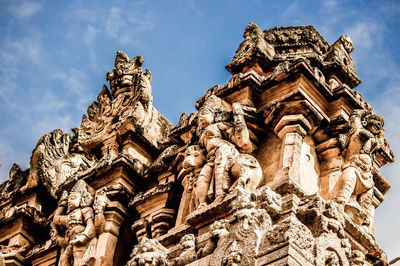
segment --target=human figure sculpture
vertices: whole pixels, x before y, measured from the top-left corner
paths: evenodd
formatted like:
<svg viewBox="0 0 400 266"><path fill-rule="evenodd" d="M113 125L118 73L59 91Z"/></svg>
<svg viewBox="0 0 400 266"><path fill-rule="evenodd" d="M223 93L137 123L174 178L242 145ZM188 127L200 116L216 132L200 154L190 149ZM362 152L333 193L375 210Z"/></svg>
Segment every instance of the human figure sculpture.
<svg viewBox="0 0 400 266"><path fill-rule="evenodd" d="M90 265L94 262L96 249L97 240L96 236L95 217L94 210L92 206L94 198L94 190L86 184L83 180L78 180L68 195L67 191L64 191L60 199L58 207L54 215L53 222L55 226L59 226L65 229L65 237L61 237L56 233L55 237L58 245L62 246L64 248L60 257L60 265L72 265L76 266L81 265ZM104 206L99 206L107 204L105 200L100 197L96 200L97 204L96 211L98 215L104 210Z"/></svg>
<svg viewBox="0 0 400 266"><path fill-rule="evenodd" d="M226 102L216 96L210 95L198 112L198 123L202 130L200 138L200 144L207 150L207 162L202 169L196 184L196 197L199 203L198 208L204 207L207 203L207 197L211 200L221 201L231 187L241 186L252 191L256 189L260 182L262 177L262 171L258 161L252 156L238 151L250 153L254 150L254 146L251 141L248 129L245 123L243 109L239 103L234 103L232 107L233 117L233 122L228 122L230 114ZM232 179L237 180L232 186Z"/></svg>
<svg viewBox="0 0 400 266"><path fill-rule="evenodd" d="M182 163L182 169L176 178L181 182L184 189L182 196L181 201L178 212L176 225L184 223L187 215L194 211L199 202L194 192L197 179L202 168L205 162L205 151L198 145L192 145L187 148L184 154L184 159Z"/></svg>
<svg viewBox="0 0 400 266"><path fill-rule="evenodd" d="M347 133L339 135L339 141L343 149L344 163L342 167L341 182L341 187L337 194L335 199L338 203L345 204L349 204L351 199L359 204L362 210L368 214L372 206L373 189L374 183L372 173L373 161L375 153L384 143L384 121L382 117L369 110L355 110L352 114L349 121L349 129Z"/></svg>

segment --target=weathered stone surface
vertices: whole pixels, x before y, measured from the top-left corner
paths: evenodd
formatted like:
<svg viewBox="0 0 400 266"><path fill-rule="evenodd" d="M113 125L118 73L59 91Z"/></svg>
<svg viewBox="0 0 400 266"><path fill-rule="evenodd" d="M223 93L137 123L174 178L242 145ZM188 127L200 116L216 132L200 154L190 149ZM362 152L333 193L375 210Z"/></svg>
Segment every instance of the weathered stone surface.
<svg viewBox="0 0 400 266"><path fill-rule="evenodd" d="M182 114L175 128L153 106L150 70L142 70L143 56L131 58L121 51L117 52L114 68L106 76L109 86L104 85L97 98L88 108L79 128L72 128L73 135L56 129L40 138L32 154L29 169L24 170L16 164L11 168L8 181L0 185L0 264L11 265L157 265L388 265L386 254L375 242L373 225L374 215L390 185L380 173L380 168L395 159L383 132L383 120L354 88L360 83L350 54L354 48L350 36L342 35L332 46L311 26L278 27L262 31L252 22L245 28L244 38L232 60L226 67L233 75L226 84L213 86L195 103L198 113Z"/></svg>

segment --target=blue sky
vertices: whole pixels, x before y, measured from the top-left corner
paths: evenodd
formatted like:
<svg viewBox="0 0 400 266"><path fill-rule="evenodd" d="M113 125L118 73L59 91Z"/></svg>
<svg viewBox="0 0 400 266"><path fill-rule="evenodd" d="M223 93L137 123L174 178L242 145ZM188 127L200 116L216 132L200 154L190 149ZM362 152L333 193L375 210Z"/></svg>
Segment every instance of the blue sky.
<svg viewBox="0 0 400 266"><path fill-rule="evenodd" d="M243 32L248 22L254 22L262 29L278 26L301 25L313 25L330 44L344 34L350 34L356 50L352 53L358 75L364 81L357 89L386 120L386 136L396 154L400 154L400 140L396 137L400 135L400 66L399 62L400 28L400 1L352 1L348 0L304 1L263 1L259 0L205 1L188 0L152 1L0 1L0 115L0 181L4 181L13 162L21 164L23 168L28 167L31 152L40 136L56 128L67 130L80 124L81 117L86 111L87 106L95 99L105 80L105 73L112 69L116 50L122 50L132 57L139 54L144 55L144 66L150 69L153 75L152 85L155 107L175 125L181 113L194 111L194 103L210 87L227 82L230 76L224 67L232 58L242 39ZM400 214L397 210L400 199L400 181L396 173L400 172L399 163L383 167L382 173L391 182L392 187L376 214L376 235L378 243L388 252L389 258L399 256Z"/></svg>

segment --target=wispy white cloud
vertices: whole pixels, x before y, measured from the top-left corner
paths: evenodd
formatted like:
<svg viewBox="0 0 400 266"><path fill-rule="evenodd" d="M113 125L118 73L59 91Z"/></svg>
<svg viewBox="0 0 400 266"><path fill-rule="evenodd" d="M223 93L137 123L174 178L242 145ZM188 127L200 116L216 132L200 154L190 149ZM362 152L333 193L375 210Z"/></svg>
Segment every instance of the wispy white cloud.
<svg viewBox="0 0 400 266"><path fill-rule="evenodd" d="M323 0L321 3L321 8L325 9L329 11L332 11L332 9L336 8L338 4L339 3L335 0Z"/></svg>
<svg viewBox="0 0 400 266"><path fill-rule="evenodd" d="M357 48L370 48L374 45L374 41L379 35L379 26L375 23L371 21L358 21L357 24L347 30L348 33L351 37L354 43Z"/></svg>
<svg viewBox="0 0 400 266"><path fill-rule="evenodd" d="M41 4L37 2L29 1L20 1L16 4L15 1L13 6L11 6L11 11L20 19L29 19L38 13L42 8Z"/></svg>
<svg viewBox="0 0 400 266"><path fill-rule="evenodd" d="M83 41L88 45L92 45L96 40L97 36L99 32L99 29L98 29L92 25L88 25L86 28L85 34L83 36Z"/></svg>
<svg viewBox="0 0 400 266"><path fill-rule="evenodd" d="M63 129L64 132L68 132L70 129L72 124L72 120L71 116L67 113L57 112L54 112L50 113L46 113L46 115L40 119L37 123L32 126L32 133L36 136L41 136L53 130L58 128Z"/></svg>
<svg viewBox="0 0 400 266"><path fill-rule="evenodd" d="M86 73L81 71L76 68L71 68L67 71L58 71L51 75L50 77L59 81L63 88L68 94L72 94L74 97L78 99L75 103L75 108L80 111L84 112L89 104L96 97L91 93L90 80Z"/></svg>
<svg viewBox="0 0 400 266"><path fill-rule="evenodd" d="M291 4L286 7L282 13L282 16L288 18L288 17L297 16L302 13L300 11L299 13L300 6L298 2L297 1L293 1Z"/></svg>
<svg viewBox="0 0 400 266"><path fill-rule="evenodd" d="M120 43L137 42L137 40L135 40L137 33L152 29L154 26L154 19L152 15L148 12L134 12L135 8L131 9L129 16L126 15L126 11L121 8L117 7L112 7L107 18L104 23L106 33L113 38L119 41Z"/></svg>

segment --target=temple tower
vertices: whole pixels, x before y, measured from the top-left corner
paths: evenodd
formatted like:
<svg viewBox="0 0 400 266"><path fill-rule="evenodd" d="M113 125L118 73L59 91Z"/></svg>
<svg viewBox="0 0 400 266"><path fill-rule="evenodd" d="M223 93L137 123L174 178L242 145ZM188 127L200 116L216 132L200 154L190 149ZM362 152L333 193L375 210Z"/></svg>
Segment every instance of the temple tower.
<svg viewBox="0 0 400 266"><path fill-rule="evenodd" d="M29 169L23 170L15 164L10 172L10 180L0 185L0 227L1 261L7 265L148 265L276 265L389 265L385 253L374 240L374 211L381 203L390 186L378 169L395 159L384 136L384 121L354 88L360 83L350 54L354 48L349 36L344 35L331 45L311 26L278 27L262 31L252 22L246 28L243 41L226 68L232 75L227 84L210 88L196 103L197 113L182 114L178 125L173 126L153 106L150 70L142 70L143 56L137 56L131 59L123 52L117 51L114 68L106 76L109 86L104 85L96 101L90 105L79 126L70 134L55 130L42 137L33 151Z"/></svg>

